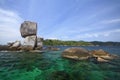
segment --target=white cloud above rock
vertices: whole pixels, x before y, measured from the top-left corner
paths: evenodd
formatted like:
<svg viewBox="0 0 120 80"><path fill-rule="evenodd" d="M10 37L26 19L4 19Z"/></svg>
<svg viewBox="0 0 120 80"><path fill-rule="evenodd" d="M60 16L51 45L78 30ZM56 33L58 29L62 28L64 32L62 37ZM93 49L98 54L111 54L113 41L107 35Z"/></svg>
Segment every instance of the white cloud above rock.
<svg viewBox="0 0 120 80"><path fill-rule="evenodd" d="M11 10L7 10L0 8L0 44L6 44L8 42L16 41L17 40L21 40L22 39L21 36L19 29L20 29L20 25L23 21L23 20L19 15L17 12Z"/></svg>

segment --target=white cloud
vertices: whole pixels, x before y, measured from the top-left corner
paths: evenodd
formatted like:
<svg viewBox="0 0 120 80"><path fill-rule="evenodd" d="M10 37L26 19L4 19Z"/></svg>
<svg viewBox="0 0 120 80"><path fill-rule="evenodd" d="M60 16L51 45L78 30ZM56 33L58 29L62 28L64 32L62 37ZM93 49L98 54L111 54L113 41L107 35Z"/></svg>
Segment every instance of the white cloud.
<svg viewBox="0 0 120 80"><path fill-rule="evenodd" d="M115 37L117 39L119 39L115 36L118 36L120 33L120 29L113 29L115 30L104 31L92 33L81 34L74 37L76 39L77 39L81 40L79 39L84 40L88 40L88 41L92 39L93 40L101 40L101 41L105 39L109 41L113 41L113 38L115 41ZM116 41L117 41L117 40L116 39ZM118 41L119 41L120 40L118 40Z"/></svg>
<svg viewBox="0 0 120 80"><path fill-rule="evenodd" d="M17 12L9 10L5 10L1 8L0 9L0 44L4 44L10 41L21 40L22 39L20 33L20 29L19 31L20 27L21 22L23 22L23 20L19 15Z"/></svg>
<svg viewBox="0 0 120 80"><path fill-rule="evenodd" d="M118 17L117 19L105 20L100 23L107 24L116 23L120 23L120 19Z"/></svg>

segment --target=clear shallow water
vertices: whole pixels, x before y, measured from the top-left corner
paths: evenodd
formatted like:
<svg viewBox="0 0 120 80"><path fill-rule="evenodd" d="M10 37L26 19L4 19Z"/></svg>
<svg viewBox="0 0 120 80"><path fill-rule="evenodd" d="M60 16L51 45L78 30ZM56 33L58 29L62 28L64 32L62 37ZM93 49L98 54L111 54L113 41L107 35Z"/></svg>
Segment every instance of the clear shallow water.
<svg viewBox="0 0 120 80"><path fill-rule="evenodd" d="M41 53L37 53L21 52L23 53L15 52L0 52L0 80L120 80L120 66L118 65L114 65L106 63L99 64L91 63L93 62L81 61L77 61L66 59L61 57L61 54L64 49L69 48L67 47L60 47L61 49L61 51L48 51L44 53L40 54ZM83 47L89 50L103 49L111 53L119 54L120 52L120 47L94 47L96 46L90 47L85 46ZM120 64L119 61L115 61L119 64Z"/></svg>

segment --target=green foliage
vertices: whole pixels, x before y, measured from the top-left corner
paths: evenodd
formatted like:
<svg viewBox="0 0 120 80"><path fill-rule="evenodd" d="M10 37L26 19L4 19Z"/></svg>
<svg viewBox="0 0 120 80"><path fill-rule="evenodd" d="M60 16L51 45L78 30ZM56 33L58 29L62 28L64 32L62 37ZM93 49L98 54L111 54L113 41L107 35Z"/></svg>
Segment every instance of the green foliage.
<svg viewBox="0 0 120 80"><path fill-rule="evenodd" d="M57 46L55 45L68 46L84 46L93 45L91 43L83 41L68 41L56 40L52 40L48 39L43 41L44 45Z"/></svg>
<svg viewBox="0 0 120 80"><path fill-rule="evenodd" d="M120 42L107 42L95 41L91 42L81 41L69 41L55 40L47 39L43 41L44 45L57 46L55 45L68 46L91 46L95 45L104 46L120 46Z"/></svg>

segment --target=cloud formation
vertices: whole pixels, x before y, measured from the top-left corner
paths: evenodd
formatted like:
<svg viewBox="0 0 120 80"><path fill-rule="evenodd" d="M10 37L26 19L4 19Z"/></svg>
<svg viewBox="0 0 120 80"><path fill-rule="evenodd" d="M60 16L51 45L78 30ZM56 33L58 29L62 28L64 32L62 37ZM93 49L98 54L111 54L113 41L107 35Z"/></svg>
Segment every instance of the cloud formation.
<svg viewBox="0 0 120 80"><path fill-rule="evenodd" d="M119 23L120 23L120 18L115 19L107 20L102 21L102 23L106 24Z"/></svg>
<svg viewBox="0 0 120 80"><path fill-rule="evenodd" d="M21 22L23 22L23 20L19 15L17 12L9 10L7 10L0 8L0 44L7 44L5 43L17 40L21 40L21 37L19 29L20 27Z"/></svg>
<svg viewBox="0 0 120 80"><path fill-rule="evenodd" d="M1 36L0 44L2 41L7 43L8 40L12 41L16 40L14 39L20 39L16 37L18 37L18 35L21 39L19 31L20 23L22 22L22 18L25 20L27 20L34 21L38 23L38 35L43 36L44 39L50 38L52 39L71 40L78 40L93 41L97 40L102 41L116 41L120 42L120 35L119 37L120 31L119 33L120 25L120 1L111 0L109 1L104 1L98 0L100 1L92 0L68 0L70 1L64 0L56 0L58 1L52 0L31 0L27 1L25 0L15 1L11 0L5 1L7 0L2 0L2 3L0 0L0 8L4 8L8 10L0 9L0 38ZM13 38L11 36L12 33L12 36L16 36ZM21 18L19 15L19 14L23 17ZM7 39L6 35L7 36L10 37ZM24 3L29 3L25 5L24 4ZM15 10L16 11L11 11L11 10ZM3 40L7 40L7 41L5 41Z"/></svg>

